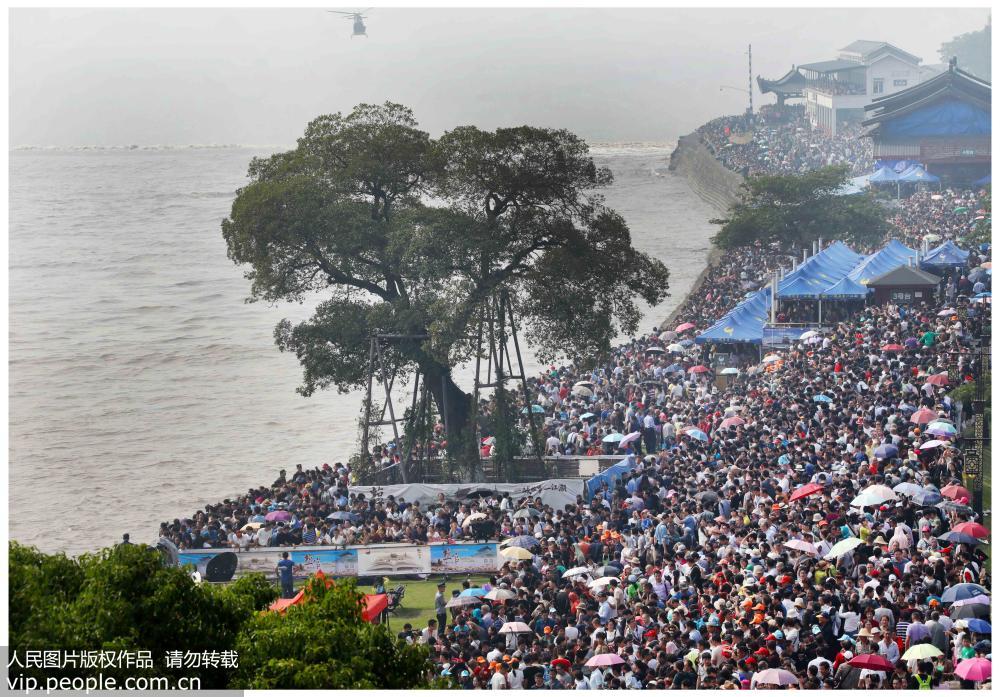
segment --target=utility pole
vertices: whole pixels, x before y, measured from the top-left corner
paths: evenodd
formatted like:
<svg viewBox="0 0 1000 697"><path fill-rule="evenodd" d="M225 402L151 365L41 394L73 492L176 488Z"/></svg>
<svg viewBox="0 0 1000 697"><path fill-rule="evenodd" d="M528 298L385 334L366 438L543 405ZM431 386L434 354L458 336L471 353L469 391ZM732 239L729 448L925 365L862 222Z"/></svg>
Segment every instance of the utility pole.
<svg viewBox="0 0 1000 697"><path fill-rule="evenodd" d="M752 68L752 44L748 44L748 84L749 106L749 114L752 119L754 113L753 100L753 91Z"/></svg>

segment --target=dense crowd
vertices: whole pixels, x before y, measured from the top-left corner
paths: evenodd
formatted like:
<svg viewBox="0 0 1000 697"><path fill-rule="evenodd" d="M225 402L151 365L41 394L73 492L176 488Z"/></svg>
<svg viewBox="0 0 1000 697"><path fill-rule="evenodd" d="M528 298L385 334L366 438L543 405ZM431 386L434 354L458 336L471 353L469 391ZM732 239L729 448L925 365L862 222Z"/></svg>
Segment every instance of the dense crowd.
<svg viewBox="0 0 1000 697"><path fill-rule="evenodd" d="M855 125L842 126L834 137L812 129L803 111L796 107L772 107L766 107L751 125L745 115L720 117L705 124L698 131L702 140L710 150L727 168L747 176L800 173L835 164L848 164L854 176L874 171L871 140L860 138L860 127ZM770 118L769 114L788 114Z"/></svg>
<svg viewBox="0 0 1000 697"><path fill-rule="evenodd" d="M915 249L919 249L923 240L927 238L931 248L946 240L958 241L973 230L979 223L990 216L985 207L985 190L958 190L946 189L942 191L918 191L903 201L889 220L901 241Z"/></svg>

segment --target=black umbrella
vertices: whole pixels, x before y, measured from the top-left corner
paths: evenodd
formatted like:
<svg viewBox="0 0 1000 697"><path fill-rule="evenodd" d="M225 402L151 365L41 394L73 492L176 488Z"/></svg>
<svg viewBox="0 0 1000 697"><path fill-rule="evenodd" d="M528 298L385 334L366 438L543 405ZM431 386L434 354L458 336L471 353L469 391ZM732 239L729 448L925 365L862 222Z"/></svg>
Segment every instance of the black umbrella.
<svg viewBox="0 0 1000 697"><path fill-rule="evenodd" d="M978 603L973 603L951 608L948 615L952 620L976 618L989 620L990 616L990 606Z"/></svg>
<svg viewBox="0 0 1000 697"><path fill-rule="evenodd" d="M604 565L606 566L598 567L593 573L594 578L602 577L618 577L622 571L619 567L611 565Z"/></svg>

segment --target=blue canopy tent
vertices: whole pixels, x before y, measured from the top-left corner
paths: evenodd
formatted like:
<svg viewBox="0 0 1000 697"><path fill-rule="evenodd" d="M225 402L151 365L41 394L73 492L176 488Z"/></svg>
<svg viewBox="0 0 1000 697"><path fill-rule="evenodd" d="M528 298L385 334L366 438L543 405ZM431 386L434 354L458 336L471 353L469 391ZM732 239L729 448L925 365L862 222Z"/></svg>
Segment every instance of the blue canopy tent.
<svg viewBox="0 0 1000 697"><path fill-rule="evenodd" d="M867 287L848 277L845 278L821 292L820 298L824 300L862 300L866 299L869 291Z"/></svg>
<svg viewBox="0 0 1000 697"><path fill-rule="evenodd" d="M896 183L899 179L899 175L895 170L889 167L880 167L878 170L869 176L869 182L873 184L888 183Z"/></svg>
<svg viewBox="0 0 1000 697"><path fill-rule="evenodd" d="M899 174L899 183L940 183L940 178L927 172L921 165L914 165Z"/></svg>
<svg viewBox="0 0 1000 697"><path fill-rule="evenodd" d="M908 247L897 240L892 240L880 250L864 258L846 277L865 285L868 280L877 277L899 266L908 264L911 258L917 257L917 251Z"/></svg>
<svg viewBox="0 0 1000 697"><path fill-rule="evenodd" d="M839 189L834 194L839 196L854 195L862 193L867 189L869 185L870 175L862 175L850 179Z"/></svg>
<svg viewBox="0 0 1000 697"><path fill-rule="evenodd" d="M589 479L586 484L587 494L588 501L592 498L606 482L611 488L623 474L632 470L636 464L634 456L628 456L603 472Z"/></svg>
<svg viewBox="0 0 1000 697"><path fill-rule="evenodd" d="M860 256L840 241L836 241L823 250L809 258L789 274L778 284L778 299L792 300L797 299L809 299L818 300L822 291L843 278L862 260Z"/></svg>
<svg viewBox="0 0 1000 697"><path fill-rule="evenodd" d="M763 334L763 326L767 319L770 303L770 288L766 287L759 290L735 307L711 327L694 339L698 345L709 342L716 343L740 343L761 344Z"/></svg>
<svg viewBox="0 0 1000 697"><path fill-rule="evenodd" d="M973 184L975 186L983 186L991 184L991 175L987 173L987 175L978 180L974 181Z"/></svg>
<svg viewBox="0 0 1000 697"><path fill-rule="evenodd" d="M921 262L921 267L931 270L938 270L965 265L969 256L969 252L962 250L952 240L948 240L935 248L929 251Z"/></svg>

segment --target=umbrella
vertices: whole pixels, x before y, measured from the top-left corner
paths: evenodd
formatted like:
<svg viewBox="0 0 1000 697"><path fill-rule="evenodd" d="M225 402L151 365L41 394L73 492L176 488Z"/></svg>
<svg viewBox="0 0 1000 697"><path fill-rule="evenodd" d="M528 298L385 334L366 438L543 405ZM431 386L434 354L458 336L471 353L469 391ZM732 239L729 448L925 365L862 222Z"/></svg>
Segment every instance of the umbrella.
<svg viewBox="0 0 1000 697"><path fill-rule="evenodd" d="M683 433L686 435L706 443L709 440L707 434L699 429L695 428L690 428Z"/></svg>
<svg viewBox="0 0 1000 697"><path fill-rule="evenodd" d="M957 435L957 428L953 425L949 423L940 421L934 421L929 424L924 432L931 435L940 436L953 437Z"/></svg>
<svg viewBox="0 0 1000 697"><path fill-rule="evenodd" d="M463 520L462 526L467 527L473 522L487 518L486 514L481 512L477 512L471 514Z"/></svg>
<svg viewBox="0 0 1000 697"><path fill-rule="evenodd" d="M989 591L979 584L969 583L960 583L945 589L941 597L941 602L946 604L954 602L957 600L966 599L981 595L989 595Z"/></svg>
<svg viewBox="0 0 1000 697"><path fill-rule="evenodd" d="M606 436L602 439L602 442L607 443L616 443L620 441L624 438L624 435L619 433L613 433Z"/></svg>
<svg viewBox="0 0 1000 697"><path fill-rule="evenodd" d="M590 573L590 569L587 567L581 567L572 568L563 573L562 578L571 578L586 575Z"/></svg>
<svg viewBox="0 0 1000 697"><path fill-rule="evenodd" d="M963 498L971 501L971 494L966 488L956 484L951 484L941 489L941 493L944 497L956 500Z"/></svg>
<svg viewBox="0 0 1000 697"><path fill-rule="evenodd" d="M629 444L640 439L642 433L638 432L634 432L625 436L621 439L619 443L619 447L624 447Z"/></svg>
<svg viewBox="0 0 1000 697"><path fill-rule="evenodd" d="M929 450L938 448L943 446L947 446L950 444L948 442L937 439L933 439L928 441L927 441L919 446L919 450Z"/></svg>
<svg viewBox="0 0 1000 697"><path fill-rule="evenodd" d="M531 406L531 412L534 413L541 414L545 413L545 409L539 405L535 404ZM528 408L526 407L521 410L521 414L528 414Z"/></svg>
<svg viewBox="0 0 1000 697"><path fill-rule="evenodd" d="M975 537L964 533L954 531L950 531L939 536L938 539L955 544L963 544L976 545L983 543Z"/></svg>
<svg viewBox="0 0 1000 697"><path fill-rule="evenodd" d="M988 619L990 616L990 608L988 605L976 604L969 604L956 607L954 605L949 611L949 616L952 620L977 618L980 619ZM976 596L985 598L988 596Z"/></svg>
<svg viewBox="0 0 1000 697"><path fill-rule="evenodd" d="M975 618L967 620L967 624L970 631L977 634L991 634L991 626L989 622L983 619Z"/></svg>
<svg viewBox="0 0 1000 697"><path fill-rule="evenodd" d="M477 605L481 604L482 600L481 598L469 595L466 596L460 595L449 600L445 607L454 608L469 605Z"/></svg>
<svg viewBox="0 0 1000 697"><path fill-rule="evenodd" d="M798 336L799 340L803 340L819 336L819 332L813 330L809 330Z"/></svg>
<svg viewBox="0 0 1000 697"><path fill-rule="evenodd" d="M508 547L499 552L500 555L508 559L513 559L524 560L533 558L533 553L526 549L519 547Z"/></svg>
<svg viewBox="0 0 1000 697"><path fill-rule="evenodd" d="M901 352L906 350L904 346L899 344L887 344L883 346L882 345L881 350L885 352Z"/></svg>
<svg viewBox="0 0 1000 697"><path fill-rule="evenodd" d="M265 520L270 522L273 521L288 521L292 519L292 515L290 512L282 510L270 511L265 517Z"/></svg>
<svg viewBox="0 0 1000 697"><path fill-rule="evenodd" d="M830 397L824 394L818 394L813 396L813 401L816 402L832 403L834 401Z"/></svg>
<svg viewBox="0 0 1000 697"><path fill-rule="evenodd" d="M625 663L624 659L614 653L602 653L594 656L586 662L585 667L600 667L618 665Z"/></svg>
<svg viewBox="0 0 1000 697"><path fill-rule="evenodd" d="M851 505L858 506L876 505L891 500L897 500L898 498L895 492L887 486L879 484L875 484L868 487L861 492L860 495L853 500ZM859 503L863 499L866 503Z"/></svg>
<svg viewBox="0 0 1000 697"><path fill-rule="evenodd" d="M245 530L258 530L263 524L259 522L250 522L246 524L240 529Z"/></svg>
<svg viewBox="0 0 1000 697"><path fill-rule="evenodd" d="M942 497L939 492L929 489L925 489L911 497L914 502L922 506L931 506L935 505L941 501Z"/></svg>
<svg viewBox="0 0 1000 697"><path fill-rule="evenodd" d="M875 448L874 451L875 456L879 459L889 459L897 456L899 451L896 445L885 443Z"/></svg>
<svg viewBox="0 0 1000 697"><path fill-rule="evenodd" d="M505 540L499 546L504 547L515 546L530 549L535 546L539 545L539 541L534 537L529 535L521 535Z"/></svg>
<svg viewBox="0 0 1000 697"><path fill-rule="evenodd" d="M987 606L991 605L991 597L984 595L980 595L958 600L953 603L952 609L958 608L971 605L983 605Z"/></svg>
<svg viewBox="0 0 1000 697"><path fill-rule="evenodd" d="M946 500L934 505L942 510L947 511L951 511L963 514L970 514L975 512L970 506L949 500Z"/></svg>
<svg viewBox="0 0 1000 697"><path fill-rule="evenodd" d="M793 539L785 542L783 546L813 555L817 554L817 549L815 545L804 540Z"/></svg>
<svg viewBox="0 0 1000 697"><path fill-rule="evenodd" d="M917 659L925 659L943 655L939 649L930 643L912 645L900 658L907 661Z"/></svg>
<svg viewBox="0 0 1000 697"><path fill-rule="evenodd" d="M352 513L346 511L336 511L327 516L327 520L334 520L347 521L351 520Z"/></svg>
<svg viewBox="0 0 1000 697"><path fill-rule="evenodd" d="M789 501L793 501L802 498L807 497L813 494L821 492L823 489L823 485L816 483L809 483L795 490L790 497Z"/></svg>
<svg viewBox="0 0 1000 697"><path fill-rule="evenodd" d="M730 428L736 426L744 425L746 423L745 420L738 416L733 416L723 420L720 424L720 428Z"/></svg>
<svg viewBox="0 0 1000 697"><path fill-rule="evenodd" d="M665 353L665 348L658 346L650 346L645 349L645 353Z"/></svg>
<svg viewBox="0 0 1000 697"><path fill-rule="evenodd" d="M984 658L977 657L968 659L960 661L955 667L954 671L957 676L965 680L973 682L985 682L991 678L991 661Z"/></svg>
<svg viewBox="0 0 1000 697"><path fill-rule="evenodd" d="M799 679L792 673L783 669L770 668L761 672L756 675L755 681L757 685L776 685L780 686L795 685L799 685Z"/></svg>
<svg viewBox="0 0 1000 697"><path fill-rule="evenodd" d="M594 394L593 390L585 386L581 385L573 386L572 393L575 395L585 397L590 397Z"/></svg>
<svg viewBox="0 0 1000 697"><path fill-rule="evenodd" d="M717 492L710 490L704 490L706 491L701 491L695 494L694 498L705 505L711 505L718 502L720 498ZM709 503L705 504L707 500Z"/></svg>
<svg viewBox="0 0 1000 697"><path fill-rule="evenodd" d="M854 537L849 537L836 543L824 557L827 559L836 559L864 543L861 539Z"/></svg>
<svg viewBox="0 0 1000 697"><path fill-rule="evenodd" d="M515 593L506 589L496 588L485 594L483 598L493 601L503 601L513 599L517 597Z"/></svg>
<svg viewBox="0 0 1000 697"><path fill-rule="evenodd" d="M709 368L703 365L697 365L692 367L687 371L693 374L701 374L705 373L710 372Z"/></svg>
<svg viewBox="0 0 1000 697"><path fill-rule="evenodd" d="M528 625L522 622L508 622L503 624L498 633L506 634L531 633L532 631Z"/></svg>
<svg viewBox="0 0 1000 697"><path fill-rule="evenodd" d="M587 585L594 590L598 590L610 584L613 580L618 580L616 576L608 576L599 578L589 581Z"/></svg>
<svg viewBox="0 0 1000 697"><path fill-rule="evenodd" d="M531 507L522 508L515 512L513 515L514 518L531 518L529 517L540 515L540 511Z"/></svg>
<svg viewBox="0 0 1000 697"><path fill-rule="evenodd" d="M683 353L686 348L677 343L672 343L667 346L667 350L674 353Z"/></svg>
<svg viewBox="0 0 1000 697"><path fill-rule="evenodd" d="M919 342L917 338L913 337L909 337L903 341L903 345L908 349L915 349L919 348Z"/></svg>
<svg viewBox="0 0 1000 697"><path fill-rule="evenodd" d="M781 357L776 354L770 354L763 357L761 362L765 364L770 364L781 360Z"/></svg>
<svg viewBox="0 0 1000 697"><path fill-rule="evenodd" d="M725 375L736 375L740 372L738 368L732 367L727 367L720 371L720 374Z"/></svg>
<svg viewBox="0 0 1000 697"><path fill-rule="evenodd" d="M671 341L677 337L677 332L668 330L663 332L659 334L659 339L662 341Z"/></svg>
<svg viewBox="0 0 1000 697"><path fill-rule="evenodd" d="M947 373L942 373L929 376L926 381L928 383L937 386L947 386L949 382Z"/></svg>
<svg viewBox="0 0 1000 697"><path fill-rule="evenodd" d="M864 669L882 672L890 672L894 670L894 665L884 657L878 654L860 654L847 661L849 665L859 668Z"/></svg>
<svg viewBox="0 0 1000 697"><path fill-rule="evenodd" d="M487 591L480 587L478 588L469 588L464 590L460 593L460 597L462 596L477 597L482 597L486 595Z"/></svg>
<svg viewBox="0 0 1000 697"><path fill-rule="evenodd" d="M954 531L963 533L978 538L985 538L989 536L990 532L986 527L978 523L972 522L964 522L954 526L953 531Z"/></svg>
<svg viewBox="0 0 1000 697"><path fill-rule="evenodd" d="M665 373L683 373L685 369L682 365L676 363L671 365L664 369Z"/></svg>
<svg viewBox="0 0 1000 697"><path fill-rule="evenodd" d="M595 414L590 412L585 412L587 413L582 414L580 418L584 420L586 419L593 418L596 416Z"/></svg>
<svg viewBox="0 0 1000 697"><path fill-rule="evenodd" d="M592 573L595 578L602 577L618 577L622 572L621 567L616 564L607 564L594 569Z"/></svg>
<svg viewBox="0 0 1000 697"><path fill-rule="evenodd" d="M679 325L674 330L679 333L690 330L695 328L694 323L686 322Z"/></svg>
<svg viewBox="0 0 1000 697"><path fill-rule="evenodd" d="M920 486L911 482L903 482L893 487L893 491L899 494L910 497L912 497L925 490Z"/></svg>
<svg viewBox="0 0 1000 697"><path fill-rule="evenodd" d="M924 424L938 419L938 413L926 408L921 408L914 412L910 417L910 422L917 424Z"/></svg>

